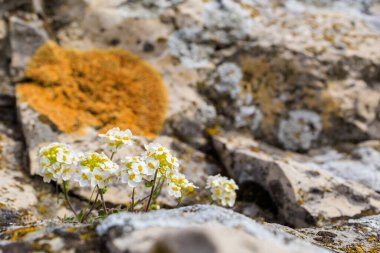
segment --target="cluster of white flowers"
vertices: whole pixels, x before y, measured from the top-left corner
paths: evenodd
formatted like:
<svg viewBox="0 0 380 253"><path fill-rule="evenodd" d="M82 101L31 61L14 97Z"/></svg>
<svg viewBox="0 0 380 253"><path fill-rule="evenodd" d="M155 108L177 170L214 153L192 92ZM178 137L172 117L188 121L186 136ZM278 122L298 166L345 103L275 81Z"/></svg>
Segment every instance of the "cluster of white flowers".
<svg viewBox="0 0 380 253"><path fill-rule="evenodd" d="M52 143L40 149L39 156L40 169L38 173L42 176L45 182L55 181L62 182L72 181L76 183L81 187L86 187L97 188L99 195L111 184L118 182L126 184L130 187L134 188L143 183L147 187L152 187L150 198L147 205L148 210L152 196L160 192L163 185L167 185L168 194L180 200L185 192L192 192L197 187L186 178L180 171L180 167L179 160L174 156L170 150L157 143L152 143L145 146L145 152L139 156L128 156L121 160L120 166L111 160L115 151L125 145L132 145L135 138L132 134L130 130L122 131L118 128L113 128L105 134L98 135L105 139L112 153L110 159L106 154L93 152L81 153L76 152L67 145L60 143ZM216 176L210 176L207 180L207 187L212 191L212 199L223 206L233 206L236 198L235 190L239 189L233 180L218 175ZM105 204L103 209L107 210ZM65 190L66 196L67 199L67 190ZM103 196L102 199L104 205Z"/></svg>
<svg viewBox="0 0 380 253"><path fill-rule="evenodd" d="M56 181L67 181L71 180L77 183L81 187L85 187L89 186L94 187L104 188L113 183L119 181L126 184L130 187L136 187L141 183L154 182L156 179L163 184L166 183L168 186L169 195L180 198L185 191L191 191L197 187L187 180L183 174L179 172L179 161L168 149L157 143L152 143L145 146L146 151L140 156L126 157L122 159L120 166L112 161L108 156L103 153L90 152L86 153L76 153L67 145L60 143L52 143L45 147L41 148L39 155L40 167L39 175L43 176L45 182ZM135 138L130 130L122 131L118 128L113 128L105 134L99 134L99 137L104 139L113 153L125 145L132 145Z"/></svg>
<svg viewBox="0 0 380 253"><path fill-rule="evenodd" d="M179 161L168 149L157 143L152 143L145 146L146 151L143 155L143 158L146 162L148 169L154 170L157 174L157 178L166 181L168 185L168 194L179 199L184 191L192 191L197 187L186 179L184 175L179 171Z"/></svg>
<svg viewBox="0 0 380 253"><path fill-rule="evenodd" d="M72 177L77 161L76 157L70 149L70 147L64 144L55 142L48 145L40 149L39 154L39 159L40 169L39 173L43 178L44 182L49 182L52 180L57 181L62 180L67 181Z"/></svg>
<svg viewBox="0 0 380 253"><path fill-rule="evenodd" d="M84 154L80 154L78 158L78 165L74 177L74 181L78 182L81 187L89 186L93 187L97 186L101 188L107 187L109 183L113 181L117 175L118 169L118 165L111 161L104 153L89 152Z"/></svg>
<svg viewBox="0 0 380 253"><path fill-rule="evenodd" d="M229 179L220 175L215 175L217 176L209 176L207 179L207 183L206 188L210 189L210 190L212 194L211 196L212 200L224 206L228 206L232 207L234 205L236 198L236 193L235 191L239 188L236 184L233 179Z"/></svg>
<svg viewBox="0 0 380 253"><path fill-rule="evenodd" d="M116 152L118 149L124 145L129 145L129 146L133 145L133 142L135 138L130 130L128 129L124 131L120 131L120 129L118 128L114 128L110 130L105 134L99 134L99 137L105 139L108 145L112 152Z"/></svg>

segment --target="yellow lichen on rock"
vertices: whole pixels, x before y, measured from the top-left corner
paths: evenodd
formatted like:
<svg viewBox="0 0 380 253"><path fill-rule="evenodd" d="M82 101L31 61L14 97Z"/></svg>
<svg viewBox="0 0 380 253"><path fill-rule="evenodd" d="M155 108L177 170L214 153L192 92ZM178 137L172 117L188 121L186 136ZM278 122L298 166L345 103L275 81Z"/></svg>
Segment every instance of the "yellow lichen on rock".
<svg viewBox="0 0 380 253"><path fill-rule="evenodd" d="M62 48L52 42L48 42L36 51L25 71L25 76L30 81L17 85L17 95L22 101L26 102L35 110L49 119L60 131L68 133L78 131L85 127L93 127L101 132L115 126L123 128L129 128L136 134L151 137L155 136L162 126L167 108L167 96L165 86L158 72L138 57L122 49L94 50L84 52Z"/></svg>

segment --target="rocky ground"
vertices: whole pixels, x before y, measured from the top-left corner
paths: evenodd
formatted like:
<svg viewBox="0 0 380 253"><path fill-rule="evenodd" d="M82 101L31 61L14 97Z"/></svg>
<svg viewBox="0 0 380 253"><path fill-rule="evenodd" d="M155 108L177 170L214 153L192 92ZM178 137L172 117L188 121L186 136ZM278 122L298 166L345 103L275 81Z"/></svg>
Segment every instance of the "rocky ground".
<svg viewBox="0 0 380 253"><path fill-rule="evenodd" d="M0 252L183 252L330 252L371 253L380 252L380 85L380 0L370 0L151 0L0 0ZM112 122L124 124L119 115L132 115L131 126L152 138L151 129L164 124L156 140L172 149L182 161L183 172L202 189L184 199L183 207L175 208L177 203L164 195L157 200L163 210L146 213L119 213L93 224L78 224L65 221L64 216L70 214L61 200L57 200L55 185L46 184L36 175L36 152L43 143L59 140L83 149L98 150L103 146L96 139L96 131ZM108 93L112 102L120 98L117 83L124 84L123 77L107 75L120 65L111 65L111 71L100 73L95 52L79 56L64 50L108 49L114 47L125 49L143 59L130 67L136 78L144 75L145 92L139 93L134 103L146 106L104 119L104 109L114 113L114 109L101 104L101 111L91 111L91 116L75 123L70 117L86 110L93 98L84 89L78 90L84 100L56 117L54 109L67 107L66 94L56 90L52 99L44 93L37 93L33 85L42 83L48 87L53 87L63 80L69 82L88 74ZM204 188L206 176L219 173L232 178L239 184L238 201L232 210L211 206ZM54 42L45 67L25 69L34 51L49 40ZM105 196L109 205L122 205L130 201L122 185L113 185ZM83 206L91 193L87 190L74 189L71 193L75 207ZM151 83L161 82L158 76L162 76L167 97L149 89ZM64 130L89 122L94 124L79 134ZM142 138L137 148L124 150L119 156L138 152L148 140ZM102 82L104 76L117 84ZM148 116L141 120L135 111ZM147 128L146 118L152 124ZM155 69L146 68L145 62Z"/></svg>

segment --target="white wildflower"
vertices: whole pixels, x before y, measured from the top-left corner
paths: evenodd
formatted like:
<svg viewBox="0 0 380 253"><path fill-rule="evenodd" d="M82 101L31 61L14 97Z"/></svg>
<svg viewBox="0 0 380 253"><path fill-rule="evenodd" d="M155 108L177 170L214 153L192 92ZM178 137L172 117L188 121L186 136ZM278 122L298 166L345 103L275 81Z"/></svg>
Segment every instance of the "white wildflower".
<svg viewBox="0 0 380 253"><path fill-rule="evenodd" d="M60 143L53 143L41 148L39 152L39 169L38 174L44 177L44 182L49 182L52 180L56 181L60 180L67 181L71 178L75 168L76 162L76 157L73 151L67 145Z"/></svg>
<svg viewBox="0 0 380 253"><path fill-rule="evenodd" d="M121 162L122 164L120 172L121 180L122 183L126 183L131 187L136 187L140 182L141 184L144 175L150 174L148 167L141 158L141 157L134 156L132 157L125 157Z"/></svg>
<svg viewBox="0 0 380 253"><path fill-rule="evenodd" d="M101 154L94 152L90 152L79 156L78 164L78 168L74 177L74 180L79 183L81 187L86 186L90 184L92 188L96 186L103 188L110 184L112 178L117 175L118 169L118 165L111 161L105 154L101 153Z"/></svg>
<svg viewBox="0 0 380 253"><path fill-rule="evenodd" d="M210 190L212 194L211 196L212 200L224 206L228 206L232 207L234 205L236 198L236 192L235 192L238 188L238 187L233 179L229 179L220 175L215 175L217 176L208 176L207 181L206 188L210 189Z"/></svg>
<svg viewBox="0 0 380 253"><path fill-rule="evenodd" d="M108 145L112 152L116 152L119 148L125 145L131 146L136 138L129 129L122 131L118 128L112 128L105 134L99 134L99 137L105 139Z"/></svg>

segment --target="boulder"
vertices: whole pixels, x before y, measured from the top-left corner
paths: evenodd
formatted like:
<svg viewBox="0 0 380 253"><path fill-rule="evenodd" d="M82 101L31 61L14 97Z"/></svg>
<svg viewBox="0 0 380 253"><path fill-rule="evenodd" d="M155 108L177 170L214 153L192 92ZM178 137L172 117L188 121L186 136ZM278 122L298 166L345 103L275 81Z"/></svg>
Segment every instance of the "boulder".
<svg viewBox="0 0 380 253"><path fill-rule="evenodd" d="M279 219L292 226L301 227L316 224L322 224L336 220L365 215L369 213L376 213L380 211L380 195L371 189L352 181L342 179L324 170L297 161L291 156L264 144L255 141L246 136L230 133L230 134L214 136L213 141L215 148L229 175L237 181L240 186L252 184L258 184L268 193L278 210Z"/></svg>
<svg viewBox="0 0 380 253"><path fill-rule="evenodd" d="M106 249L110 252L158 252L205 252L209 253L228 252L252 252L253 248L256 252L311 252L329 252L329 251L304 242L279 230L269 229L264 225L258 223L244 216L222 208L214 206L199 205L170 210L162 210L146 213L139 214L131 213L123 213L112 215L103 221L96 229L97 233L103 237L106 243Z"/></svg>

